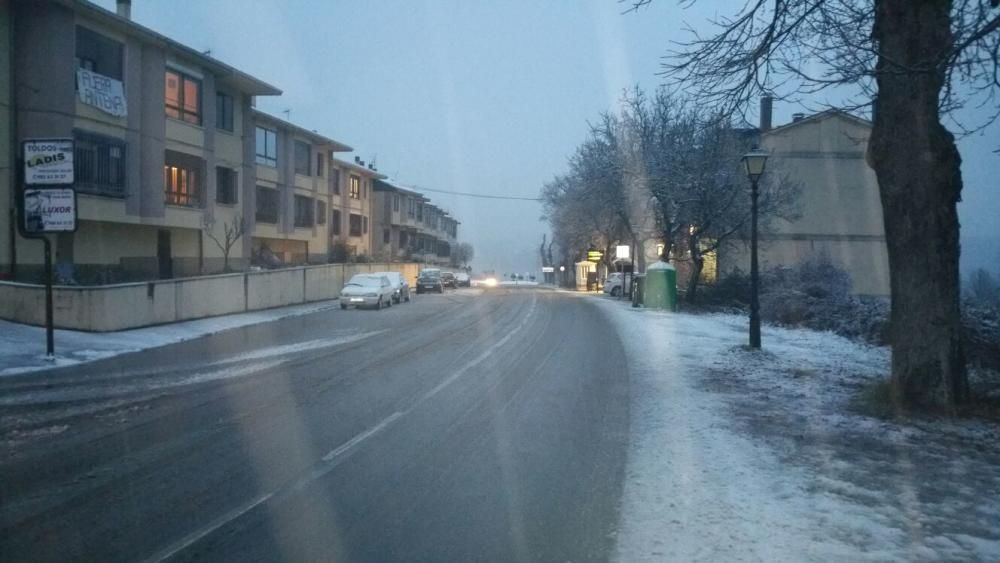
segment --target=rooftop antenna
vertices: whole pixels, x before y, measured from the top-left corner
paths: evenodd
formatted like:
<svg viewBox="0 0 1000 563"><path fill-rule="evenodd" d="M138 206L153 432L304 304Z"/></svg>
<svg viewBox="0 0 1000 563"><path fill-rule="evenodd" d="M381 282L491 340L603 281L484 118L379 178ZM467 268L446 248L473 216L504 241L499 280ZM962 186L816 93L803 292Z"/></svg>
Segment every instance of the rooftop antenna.
<svg viewBox="0 0 1000 563"><path fill-rule="evenodd" d="M285 116L286 121L290 121L291 108L284 110L280 113L283 113Z"/></svg>
<svg viewBox="0 0 1000 563"><path fill-rule="evenodd" d="M212 50L210 47L202 52L203 55L210 56L212 55Z"/></svg>

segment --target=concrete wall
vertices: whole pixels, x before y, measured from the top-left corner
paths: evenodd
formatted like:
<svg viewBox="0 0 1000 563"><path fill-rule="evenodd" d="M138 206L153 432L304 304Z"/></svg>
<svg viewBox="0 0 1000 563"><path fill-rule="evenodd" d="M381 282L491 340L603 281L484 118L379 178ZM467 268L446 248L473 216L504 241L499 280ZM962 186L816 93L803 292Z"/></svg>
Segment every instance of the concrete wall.
<svg viewBox="0 0 1000 563"><path fill-rule="evenodd" d="M355 274L383 271L400 271L413 285L419 268L418 264L399 263L395 264L334 264L278 270L101 286L57 286L54 290L54 317L57 328L91 331L113 331L336 298L346 281ZM0 319L34 325L44 325L44 286L10 282L0 282Z"/></svg>
<svg viewBox="0 0 1000 563"><path fill-rule="evenodd" d="M12 262L11 254L14 234L11 228L11 212L14 194L12 189L15 183L14 164L11 159L11 139L13 122L12 91L11 85L12 65L10 45L12 36L10 0L0 0L0 214L0 276L7 275Z"/></svg>

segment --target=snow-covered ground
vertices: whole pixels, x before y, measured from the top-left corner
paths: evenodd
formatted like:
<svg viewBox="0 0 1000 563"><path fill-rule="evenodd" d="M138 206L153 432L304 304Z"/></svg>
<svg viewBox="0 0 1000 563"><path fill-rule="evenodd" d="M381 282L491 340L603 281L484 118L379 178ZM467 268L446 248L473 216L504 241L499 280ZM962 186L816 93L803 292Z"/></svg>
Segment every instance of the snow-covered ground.
<svg viewBox="0 0 1000 563"><path fill-rule="evenodd" d="M53 362L45 359L45 329L0 320L0 376L10 375L82 363L201 337L221 331L315 312L336 307L337 301L319 302L252 312L222 316L125 331L100 333L60 330L55 331L56 358Z"/></svg>
<svg viewBox="0 0 1000 563"><path fill-rule="evenodd" d="M764 352L746 350L746 318L727 315L696 316L637 309L609 298L595 298L625 342L632 388L632 432L617 551L619 561L632 561L1000 560L1000 428L987 422L934 420L898 421L877 419L860 414L851 406L859 391L888 373L889 350L860 345L828 333L764 327Z"/></svg>

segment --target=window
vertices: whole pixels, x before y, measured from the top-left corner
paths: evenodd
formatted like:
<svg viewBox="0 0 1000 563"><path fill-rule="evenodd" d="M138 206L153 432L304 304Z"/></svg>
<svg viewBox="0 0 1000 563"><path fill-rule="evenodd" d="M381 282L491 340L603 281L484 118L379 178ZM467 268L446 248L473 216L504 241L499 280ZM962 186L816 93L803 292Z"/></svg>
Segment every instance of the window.
<svg viewBox="0 0 1000 563"><path fill-rule="evenodd" d="M333 168L330 169L331 183L331 190L333 194L340 195L340 185L339 181L340 177L340 170Z"/></svg>
<svg viewBox="0 0 1000 563"><path fill-rule="evenodd" d="M199 205L202 186L202 172L204 168L203 162L200 158L172 151L165 152L164 178L165 200L166 204L195 207Z"/></svg>
<svg viewBox="0 0 1000 563"><path fill-rule="evenodd" d="M296 140L294 143L295 173L298 174L308 176L311 172L311 164L310 160L311 152L311 148L309 144L301 141Z"/></svg>
<svg viewBox="0 0 1000 563"><path fill-rule="evenodd" d="M216 128L230 132L234 132L233 97L227 94L220 92L216 92Z"/></svg>
<svg viewBox="0 0 1000 563"><path fill-rule="evenodd" d="M294 226L306 228L314 226L314 211L315 207L314 200L308 196L294 195Z"/></svg>
<svg viewBox="0 0 1000 563"><path fill-rule="evenodd" d="M424 207L423 204L418 204L416 207L417 211L416 213L416 217L418 222L423 222L424 215L423 211Z"/></svg>
<svg viewBox="0 0 1000 563"><path fill-rule="evenodd" d="M316 176L321 177L324 175L325 167L325 161L323 153L317 153L316 158Z"/></svg>
<svg viewBox="0 0 1000 563"><path fill-rule="evenodd" d="M391 242L391 233L390 229L384 229L383 232L383 243L386 244L390 244Z"/></svg>
<svg viewBox="0 0 1000 563"><path fill-rule="evenodd" d="M407 214L410 219L415 218L415 200L411 198L407 198L407 204L408 202L407 210Z"/></svg>
<svg viewBox="0 0 1000 563"><path fill-rule="evenodd" d="M277 167L277 136L276 131L258 126L256 129L256 137L255 141L256 149L256 160L257 164L273 167Z"/></svg>
<svg viewBox="0 0 1000 563"><path fill-rule="evenodd" d="M122 44L106 37L85 27L76 26L76 50L75 55L78 68L82 68L119 81L123 80L123 48Z"/></svg>
<svg viewBox="0 0 1000 563"><path fill-rule="evenodd" d="M363 185L363 195L364 199L367 199L368 191L368 184L366 181Z"/></svg>
<svg viewBox="0 0 1000 563"><path fill-rule="evenodd" d="M74 165L75 186L81 192L117 197L123 197L126 192L125 166L126 144L123 140L89 133L77 132L75 136Z"/></svg>
<svg viewBox="0 0 1000 563"><path fill-rule="evenodd" d="M360 177L355 175L351 175L349 181L350 184L349 187L350 190L349 195L351 199L360 199Z"/></svg>
<svg viewBox="0 0 1000 563"><path fill-rule="evenodd" d="M237 173L234 169L218 166L216 169L216 202L223 204L236 204L238 201Z"/></svg>
<svg viewBox="0 0 1000 563"><path fill-rule="evenodd" d="M393 195L393 211L397 213L400 209L400 199L398 195Z"/></svg>
<svg viewBox="0 0 1000 563"><path fill-rule="evenodd" d="M363 224L362 230L363 234L367 234L368 232L368 217L366 216L362 216L362 226Z"/></svg>
<svg viewBox="0 0 1000 563"><path fill-rule="evenodd" d="M353 237L358 237L362 236L362 225L361 216L357 214L349 214L349 235Z"/></svg>
<svg viewBox="0 0 1000 563"><path fill-rule="evenodd" d="M262 186L257 186L256 191L256 212L255 216L257 222L275 224L278 222L278 218L280 206L278 191L275 189Z"/></svg>
<svg viewBox="0 0 1000 563"><path fill-rule="evenodd" d="M338 236L342 234L341 221L341 214L340 210L334 209L331 212L331 220L329 229L331 233Z"/></svg>
<svg viewBox="0 0 1000 563"><path fill-rule="evenodd" d="M197 125L201 125L201 81L174 70L166 70L166 76L165 95L166 115L173 118Z"/></svg>
<svg viewBox="0 0 1000 563"><path fill-rule="evenodd" d="M317 200L316 219L316 223L319 225L325 225L327 222L327 207L324 201Z"/></svg>

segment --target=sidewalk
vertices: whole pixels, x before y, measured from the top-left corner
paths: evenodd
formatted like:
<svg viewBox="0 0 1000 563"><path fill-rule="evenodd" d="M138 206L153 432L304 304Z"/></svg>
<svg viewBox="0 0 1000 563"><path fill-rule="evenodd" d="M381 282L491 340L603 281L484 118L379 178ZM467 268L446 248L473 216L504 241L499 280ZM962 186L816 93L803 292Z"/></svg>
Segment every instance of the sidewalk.
<svg viewBox="0 0 1000 563"><path fill-rule="evenodd" d="M601 297L580 296L595 300L622 338L628 357L631 392L631 438L616 558L621 561L999 560L1000 552L1000 426L985 421L922 418L915 420L873 418L860 413L852 404L862 389L889 374L889 349L862 345L829 333L764 326L762 353L745 349L747 320L741 316L676 314L630 307L625 303Z"/></svg>
<svg viewBox="0 0 1000 563"><path fill-rule="evenodd" d="M337 307L336 299L305 304L182 322L118 332L96 333L62 330L55 330L55 361L45 360L45 329L0 320L0 377L88 362L192 339L234 328L274 321L280 319L308 314Z"/></svg>

